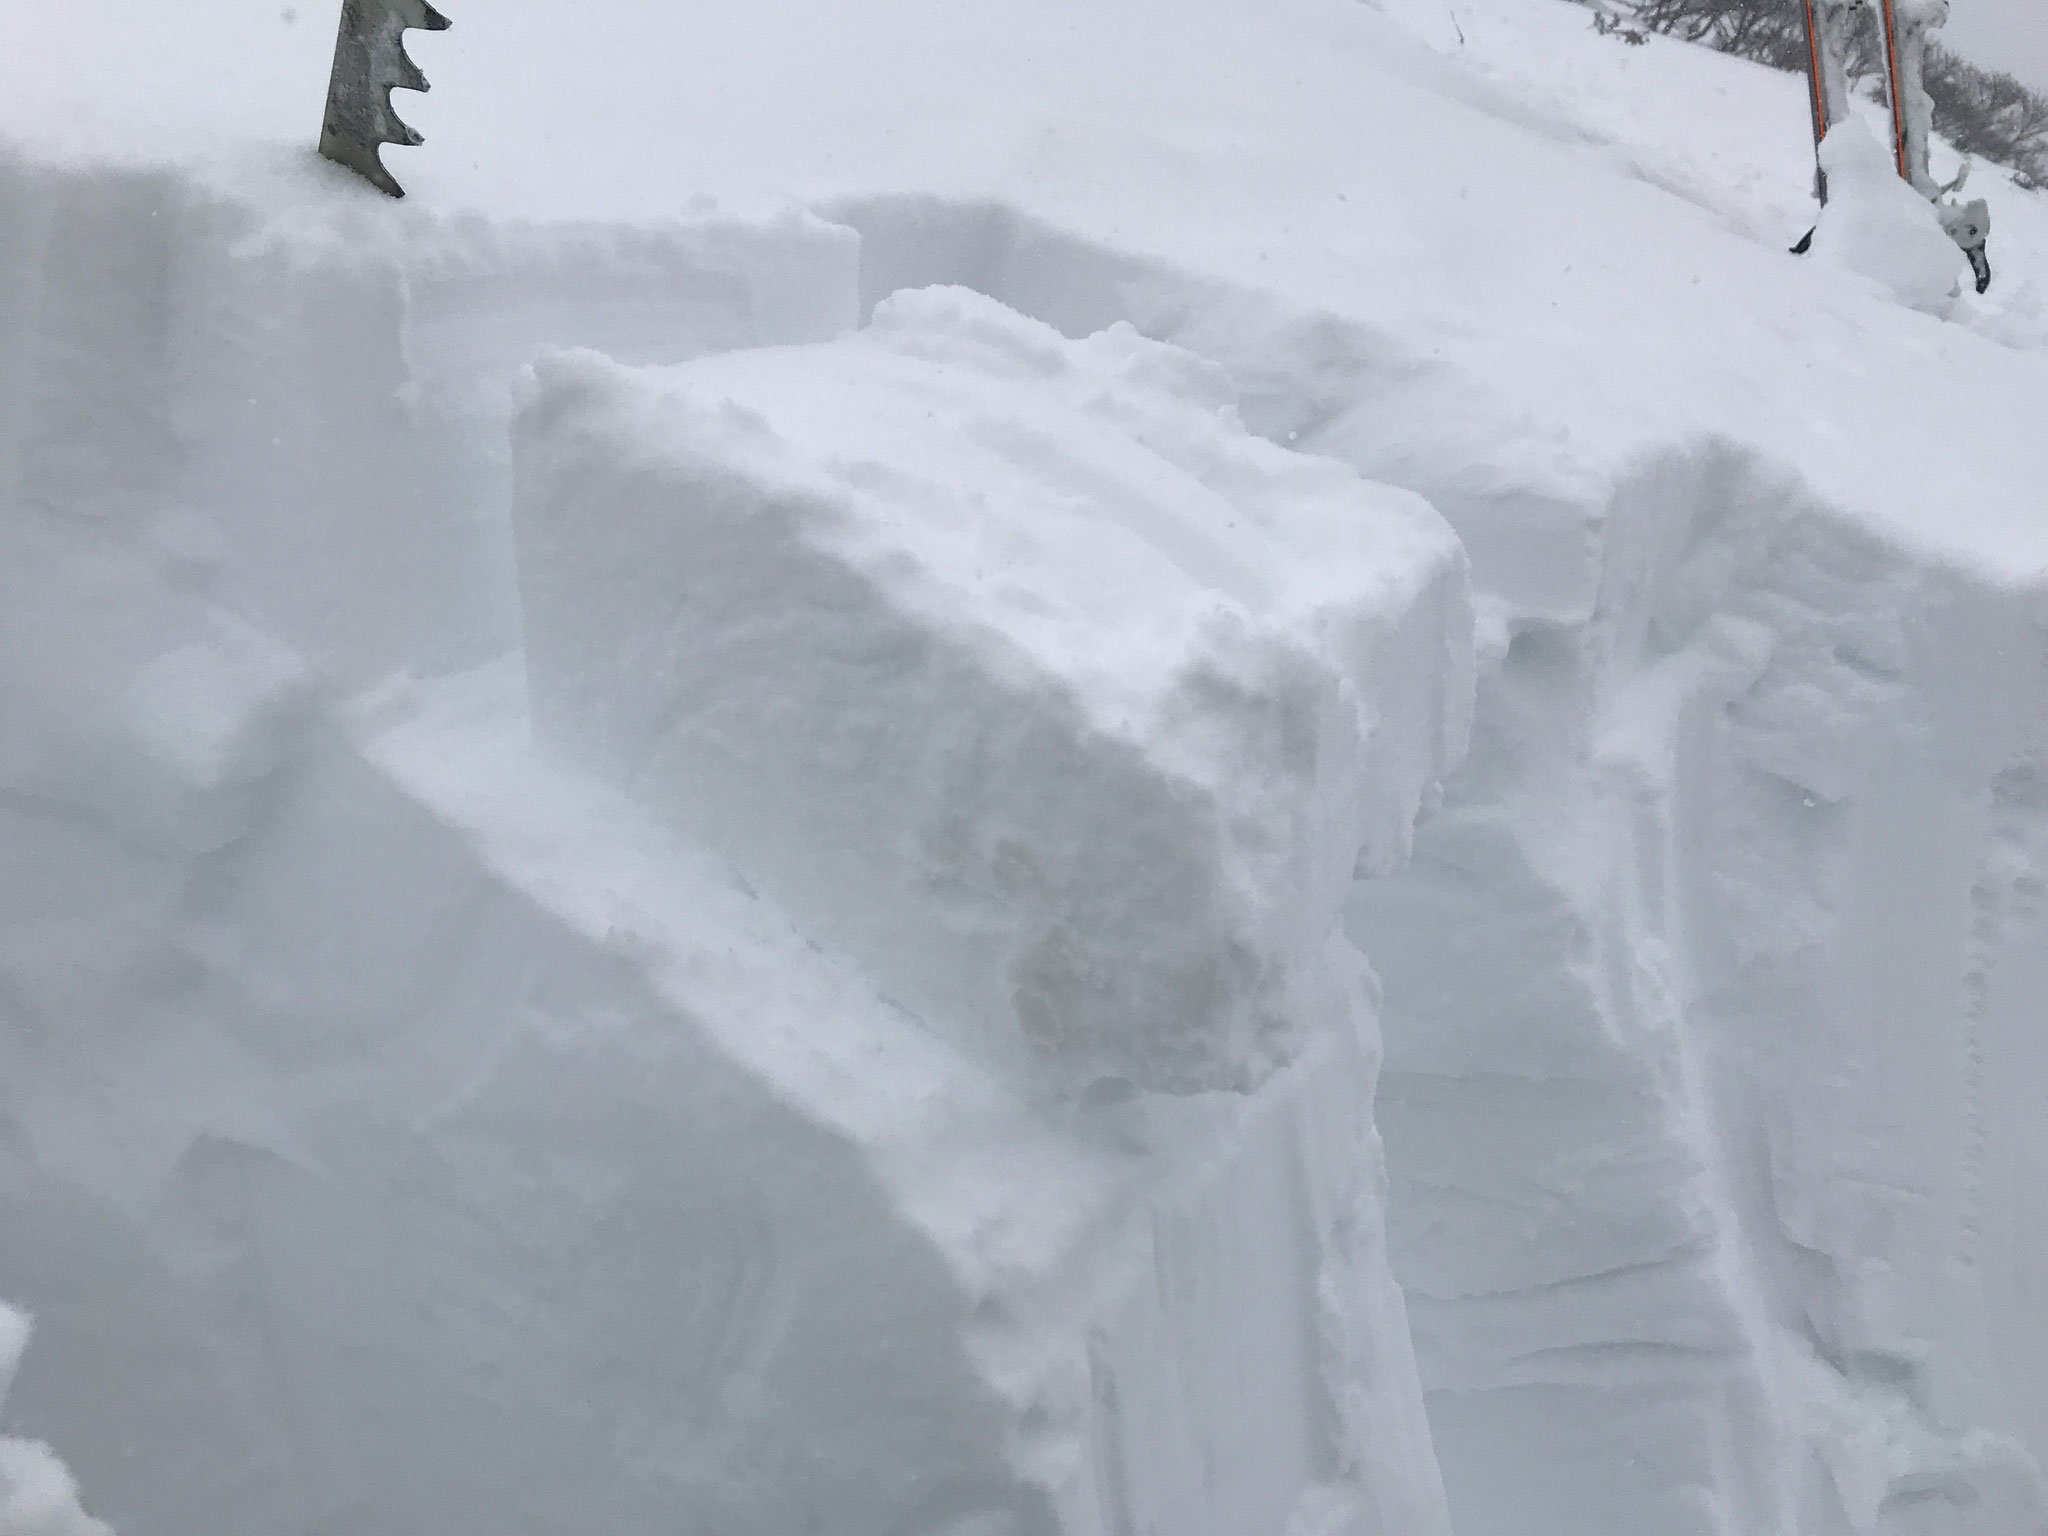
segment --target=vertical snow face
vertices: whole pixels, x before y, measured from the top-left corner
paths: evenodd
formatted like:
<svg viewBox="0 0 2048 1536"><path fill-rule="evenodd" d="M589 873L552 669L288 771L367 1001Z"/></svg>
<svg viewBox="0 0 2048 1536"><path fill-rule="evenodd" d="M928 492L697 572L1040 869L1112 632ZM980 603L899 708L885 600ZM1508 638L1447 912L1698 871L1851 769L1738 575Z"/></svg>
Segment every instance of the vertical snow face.
<svg viewBox="0 0 2048 1536"><path fill-rule="evenodd" d="M708 858L685 856L624 799L535 764L485 716L483 726L429 713L390 731L372 751L399 783L467 836L482 859L558 921L592 935L669 1001L658 1031L698 1041L706 1064L756 1083L822 1141L816 1151L767 1163L745 1114L705 1139L731 1148L698 1173L692 1159L665 1158L660 1182L719 1182L745 1168L753 1203L801 1206L756 1278L776 1290L776 1270L819 1275L831 1298L794 1297L758 1355L763 1376L801 1388L723 1430L733 1466L788 1463L773 1483L786 1508L740 1503L728 1518L737 1529L781 1530L804 1507L829 1512L834 1529L946 1533L1295 1530L1448 1532L1399 1296L1385 1270L1383 1184L1368 1108L1376 1057L1373 1013L1355 957L1338 938L1302 1057L1251 1093L1050 1105L955 1049L796 933ZM626 1036L557 1046L557 1064L629 1046L636 1061L662 1045ZM875 1192L876 1210L848 1218L836 1168ZM838 1398L827 1414L805 1404L821 1382ZM850 1413L881 1446L847 1444ZM739 1384L720 1397L744 1405L762 1389ZM864 1343L835 1378L848 1340Z"/></svg>
<svg viewBox="0 0 2048 1536"><path fill-rule="evenodd" d="M1580 620L1507 618L1483 684L1475 749L1403 876L1357 893L1352 931L1380 964L1391 1025L1379 1110L1394 1173L1391 1244L1410 1297L1435 1434L1462 1532L1524 1532L1603 1529L2032 1532L2048 1520L2031 1446L2043 1445L2036 1401L2005 1363L2031 1312L2014 1292L2039 1200L2010 1175L2039 1142L1993 1085L1990 1057L2038 1092L2044 1064L2010 976L2038 978L2048 937L2030 900L2039 883L2039 709L2044 653L2041 598L1894 548L1731 448L1671 456L1617 487L1597 526L1603 578Z"/></svg>
<svg viewBox="0 0 2048 1536"><path fill-rule="evenodd" d="M220 191L186 173L52 165L0 149L0 505L169 543L188 566L211 573L235 608L352 683L401 667L432 673L494 657L517 645L508 526L510 377L546 345L600 345L632 361L672 361L722 349L828 338L856 323L856 246L850 233L796 212L768 220L702 216L639 229L602 226L503 227L406 209L305 206Z"/></svg>
<svg viewBox="0 0 2048 1536"><path fill-rule="evenodd" d="M898 296L859 338L829 347L733 355L639 377L590 358L544 362L518 425L518 531L528 673L543 741L606 775L783 901L818 936L857 957L910 1009L999 1062L1078 1088L1105 1079L1174 1092L1249 1085L1294 1054L1302 1006L1355 871L1398 863L1420 798L1464 745L1470 626L1461 556L1440 520L1420 500L1366 485L1338 464L1285 454L1244 431L1215 369L1120 329L1075 344L976 295L956 290Z"/></svg>
<svg viewBox="0 0 2048 1536"><path fill-rule="evenodd" d="M1756 454L1728 441L1683 445L1618 471L1500 387L1415 355L1406 338L1089 243L997 206L882 198L842 210L864 234L863 303L903 282L968 281L1074 333L1123 319L1228 365L1255 428L1423 491L1457 529L1474 565L1482 675L1473 749L1398 877L1356 890L1349 927L1384 983L1387 1054L1377 1109L1391 1172L1390 1227L1455 1520L1464 1536L1615 1530L1852 1533L2043 1530L2040 1293L2045 1061L2036 1040L2048 947L2042 904L2041 773L2048 593L1895 543Z"/></svg>
<svg viewBox="0 0 2048 1536"><path fill-rule="evenodd" d="M1398 862L1416 804L1463 747L1471 689L1469 601L1456 542L1423 503L1246 438L1214 369L1124 334L1078 350L986 305L910 306L875 341L911 391L958 369L976 410L915 441L988 492L1031 463L1047 527L1099 531L1126 564L1098 574L1071 544L1033 551L1030 518L999 519L1001 645L873 535L815 553L869 573L895 626L837 675L886 684L905 657L935 656L994 695L842 693L824 702L896 717L941 791L987 779L940 839L975 919L1058 916L1067 935L1022 972L1056 1003L1095 987L1130 1009L1047 1013L1050 1075L945 1010L912 1017L886 972L835 953L826 891L734 876L750 845L676 838L675 778L598 774L531 750L523 656L480 678L341 695L392 668L423 676L530 643L541 691L573 625L512 600L505 377L547 343L598 343L635 362L835 333L855 317L851 235L805 219L632 233L263 221L177 176L49 170L7 161L0 253L0 855L0 1291L35 1311L41 1332L9 1402L10 1423L55 1445L123 1536L498 1536L510 1527L622 1534L666 1526L881 1536L1450 1535L1402 1298L1387 1269L1374 990L1339 922L1354 870ZM0 1486L45 1499L23 1536L84 1536L55 1463L7 1441ZM1057 784L1001 774L1016 739L1050 745ZM914 913L885 841L860 892ZM873 453L846 480L878 505L899 485ZM840 406L830 348L811 396L790 373L792 404ZM643 646L671 637L658 604L619 634ZM1183 963L1211 940L1240 968L1218 979ZM944 508L902 484L905 517ZM828 420L796 435L836 454Z"/></svg>
<svg viewBox="0 0 2048 1536"><path fill-rule="evenodd" d="M267 1536L279 1530L487 1536L512 1522L622 1536L678 1520L762 1536L821 1525L857 1536L1191 1531L1448 1532L1401 1300L1385 1268L1383 1176L1370 1118L1377 1026L1360 965L1339 934L1304 1016L1302 1053L1252 1093L1050 1104L946 1043L619 795L534 760L514 672L385 698L371 714L315 729L236 845L186 857L187 886L116 975L9 1029L0 1282L39 1308L45 1370L21 1382L19 1420L64 1448L120 1530L184 1536ZM83 878L104 854L70 850Z"/></svg>

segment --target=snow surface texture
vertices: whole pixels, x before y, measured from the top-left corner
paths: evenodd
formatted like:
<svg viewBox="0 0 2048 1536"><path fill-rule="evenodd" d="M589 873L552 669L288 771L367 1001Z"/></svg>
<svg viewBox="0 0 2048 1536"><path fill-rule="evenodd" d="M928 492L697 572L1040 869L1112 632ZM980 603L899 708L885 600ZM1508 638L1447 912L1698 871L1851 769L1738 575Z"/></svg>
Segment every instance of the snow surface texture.
<svg viewBox="0 0 2048 1536"><path fill-rule="evenodd" d="M0 11L0 1285L38 1316L9 1425L53 1445L123 1536L647 1531L1515 1536L2041 1536L2048 1437L2048 1054L2048 444L2031 417L2048 390L2048 212L1991 173L1999 286L1923 311L1836 261L1784 255L1810 217L1799 82L1666 41L1624 50L1553 1L1055 0L1031 8L761 0L738 19L664 6L569 30L541 0L504 0L415 49L435 83L394 209L305 146L332 38L268 4L86 0ZM989 743L1067 752L1058 794L1035 793ZM1178 1010L1204 943L1232 979ZM1464 558L1478 621L1456 634Z"/></svg>

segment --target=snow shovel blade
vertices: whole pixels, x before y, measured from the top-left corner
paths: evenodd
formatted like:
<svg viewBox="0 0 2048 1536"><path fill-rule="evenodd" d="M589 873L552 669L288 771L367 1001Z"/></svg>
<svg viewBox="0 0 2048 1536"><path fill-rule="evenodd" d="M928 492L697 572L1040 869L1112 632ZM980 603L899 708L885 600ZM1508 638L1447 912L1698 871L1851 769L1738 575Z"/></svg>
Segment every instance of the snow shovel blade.
<svg viewBox="0 0 2048 1536"><path fill-rule="evenodd" d="M426 92L429 82L404 50L403 32L407 29L447 30L452 23L425 0L344 0L319 149L325 157L356 172L394 199L405 194L383 165L379 153L381 144L418 145L424 140L395 114L389 96L394 87Z"/></svg>

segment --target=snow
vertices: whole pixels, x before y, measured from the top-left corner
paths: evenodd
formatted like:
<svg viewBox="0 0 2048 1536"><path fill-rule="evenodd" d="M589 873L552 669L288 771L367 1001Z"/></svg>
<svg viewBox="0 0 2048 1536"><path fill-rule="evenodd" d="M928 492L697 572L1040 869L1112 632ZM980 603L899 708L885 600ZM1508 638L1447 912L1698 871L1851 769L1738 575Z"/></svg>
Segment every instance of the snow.
<svg viewBox="0 0 2048 1536"><path fill-rule="evenodd" d="M544 359L514 429L524 652L541 742L602 772L777 898L820 940L859 958L905 1007L1020 1067L1034 1060L1080 1087L1103 1077L1170 1091L1249 1085L1292 1054L1298 991L1313 977L1355 871L1398 864L1422 795L1462 753L1469 705L1469 610L1457 542L1420 498L1364 485L1345 466L1288 453L1244 431L1221 371L1121 326L1077 344L962 290L928 290L887 299L858 338L825 346L732 354L637 378L590 356Z"/></svg>
<svg viewBox="0 0 2048 1536"><path fill-rule="evenodd" d="M1874 280L1901 305L1938 315L1945 313L1959 294L1957 247L1938 222L1932 205L1897 174L1888 152L1859 120L1851 119L1831 130L1821 149L1821 163L1827 174L1830 198L1819 219L1812 245L1813 256Z"/></svg>
<svg viewBox="0 0 2048 1536"><path fill-rule="evenodd" d="M2045 1528L2048 998L2048 517L2048 204L1984 167L1997 285L1951 298L1961 259L1909 192L1830 143L1846 191L1801 261L1812 168L1800 82L1662 38L1624 48L1562 0L1054 0L1028 7L764 0L740 12L630 5L570 25L540 0L499 0L411 43L435 90L401 105L427 144L386 154L411 196L391 205L309 149L333 42L324 8L90 0L0 11L0 1285L39 1325L9 1398L7 1478L89 1501L124 1536L647 1531L1286 1536L2036 1536Z"/></svg>
<svg viewBox="0 0 2048 1536"><path fill-rule="evenodd" d="M545 922L656 1001L626 1008L565 981L602 1043L545 1024L440 1116L452 1150L471 1137L534 1146L533 1102L581 1102L595 1122L562 1124L565 1151L594 1173L623 1105L646 1105L645 1137L688 1140L652 1166L628 1144L608 1160L627 1186L589 1210L557 1203L557 1241L592 1223L595 1251L622 1258L602 1233L637 1187L660 1206L708 1201L760 1237L687 1262L739 1315L719 1322L730 1463L770 1482L737 1496L715 1451L639 1474L690 1497L731 1499L741 1528L784 1529L830 1486L839 1530L950 1529L931 1506L1031 1530L1048 1495L1066 1528L1097 1529L1112 1519L1100 1501L1127 1503L1165 1529L1283 1528L1295 1503L1398 1529L1443 1530L1440 1490L1412 1446L1425 1439L1401 1310L1373 1238L1381 1221L1367 1118L1370 1018L1354 959L1336 944L1318 1031L1298 1061L1253 1093L1051 1109L927 1029L784 924L714 859L680 850L608 791L558 779L503 734L518 705L486 686L380 738L372 757L466 838L517 907L539 901ZM626 1409L656 1433L689 1383L656 1363ZM610 1284L666 1308L672 1266L626 1263ZM1256 1426L1236 1411L1246 1392L1269 1406ZM524 946L534 923L523 911L505 940ZM563 1070L602 1074L564 1096ZM545 963L530 971L549 992L566 985ZM599 1357L618 1347L609 1329L588 1340Z"/></svg>
<svg viewBox="0 0 2048 1536"><path fill-rule="evenodd" d="M541 346L600 345L626 361L671 361L713 350L827 337L856 323L857 253L849 232L792 209L750 220L701 209L640 224L499 224L406 205L390 216L341 203L284 211L171 172L118 164L62 169L0 151L0 185L12 211L0 253L10 345L0 359L0 484L19 508L87 517L145 538L185 585L206 585L238 612L358 685L400 665L443 671L500 655L517 634L508 532L510 375Z"/></svg>

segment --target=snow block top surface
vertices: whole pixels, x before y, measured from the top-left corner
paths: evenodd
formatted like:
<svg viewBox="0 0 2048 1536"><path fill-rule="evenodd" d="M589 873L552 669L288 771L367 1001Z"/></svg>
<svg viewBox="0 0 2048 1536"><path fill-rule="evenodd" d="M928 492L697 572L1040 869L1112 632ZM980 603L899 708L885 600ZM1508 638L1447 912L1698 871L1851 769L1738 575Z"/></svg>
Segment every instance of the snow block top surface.
<svg viewBox="0 0 2048 1536"><path fill-rule="evenodd" d="M1219 370L1121 327L1077 343L962 290L930 290L889 300L868 332L839 344L728 355L665 370L630 371L586 353L541 362L515 427L516 529L535 727L554 750L586 760L788 905L820 940L851 952L926 1022L1073 1084L1109 1078L1175 1091L1244 1085L1289 1056L1290 989L1321 952L1356 866L1397 860L1420 797L1462 749L1469 698L1469 611L1461 553L1426 503L1247 435Z"/></svg>

